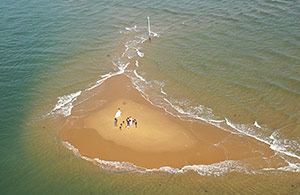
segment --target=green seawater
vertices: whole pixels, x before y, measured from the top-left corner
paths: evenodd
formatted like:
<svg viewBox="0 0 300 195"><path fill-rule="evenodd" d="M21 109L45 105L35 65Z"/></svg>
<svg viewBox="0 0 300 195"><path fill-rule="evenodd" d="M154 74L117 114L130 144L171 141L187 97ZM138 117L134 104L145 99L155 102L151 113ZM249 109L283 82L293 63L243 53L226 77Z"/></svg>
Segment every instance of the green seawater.
<svg viewBox="0 0 300 195"><path fill-rule="evenodd" d="M300 30L300 2L295 0L217 1L156 1L51 1L43 2L34 0L16 1L0 0L0 156L0 194L200 194L204 193L217 194L300 194ZM226 171L212 174L208 171L202 175L193 171L185 173L117 171L104 169L75 155L63 145L58 136L59 129L65 122L65 116L57 112L51 112L59 102L59 98L67 100L67 96L80 91L88 97L87 89L94 86L105 74L119 71L118 67L113 64L118 62L127 46L147 35L146 22L147 15L151 20L151 30L158 35L147 42L136 44L137 49L145 55L139 58L134 48L128 51L138 59L138 66L129 67L125 73L136 79L136 85L141 88L151 101L170 110L175 109L221 126L225 130L242 132L248 135L268 142L292 165L281 169L257 170L250 172ZM147 82L143 82L133 74L134 69Z"/></svg>

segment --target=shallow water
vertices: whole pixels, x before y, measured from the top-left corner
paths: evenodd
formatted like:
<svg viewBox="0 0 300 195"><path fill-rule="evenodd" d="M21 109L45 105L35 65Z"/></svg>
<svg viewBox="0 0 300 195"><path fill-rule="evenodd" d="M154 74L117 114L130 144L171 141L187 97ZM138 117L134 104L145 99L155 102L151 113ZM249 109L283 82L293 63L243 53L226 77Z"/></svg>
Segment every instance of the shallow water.
<svg viewBox="0 0 300 195"><path fill-rule="evenodd" d="M16 193L84 193L88 192L119 193L180 193L216 193L220 192L271 193L273 189L278 193L294 193L300 190L299 172L300 140L300 72L299 1L276 1L261 0L257 1L222 1L218 2L202 1L163 2L155 1L126 2L118 1L87 2L83 1L48 2L28 1L2 1L0 8L0 64L1 136L0 149L1 157L0 175L0 191L5 194ZM134 83L149 99L153 104L162 106L168 111L178 115L189 115L221 127L226 131L238 132L254 137L266 143L291 165L265 170L255 170L246 173L227 167L218 174L218 168L212 175L209 171L172 174L164 172L146 173L134 173L103 169L77 157L61 143L57 136L59 128L64 124L66 115L71 111L72 104L90 97L93 90L88 90L101 81L103 75L123 71L127 62L132 62L123 73L132 77ZM146 41L146 18L149 14L152 23L151 30L156 33L151 42ZM252 185L259 181L260 185Z"/></svg>

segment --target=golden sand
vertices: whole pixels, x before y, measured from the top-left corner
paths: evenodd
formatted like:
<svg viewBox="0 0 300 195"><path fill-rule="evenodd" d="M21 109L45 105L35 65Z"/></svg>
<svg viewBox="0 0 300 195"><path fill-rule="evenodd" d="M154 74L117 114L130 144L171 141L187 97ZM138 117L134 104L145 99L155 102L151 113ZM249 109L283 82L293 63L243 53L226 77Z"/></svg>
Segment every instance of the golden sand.
<svg viewBox="0 0 300 195"><path fill-rule="evenodd" d="M127 161L146 168L158 168L162 166L168 166L180 168L186 165L203 164L209 164L227 160L241 160L252 157L267 156L273 155L273 151L267 145L245 136L231 134L211 125L199 121L195 122L183 120L168 113L164 110L154 106L144 99L138 91L133 86L129 78L124 75L119 75L108 79L100 86L95 96L90 100L89 104L102 102L98 109L85 113L85 117L79 118L69 117L67 125L60 132L60 137L65 141L67 141L77 148L81 154L93 158L112 161ZM130 116L138 121L138 126L132 125L127 129L126 126L126 117ZM114 117L119 107L122 113L118 120L118 126L114 127ZM78 111L81 105L73 108L72 115L74 116ZM120 130L119 127L121 121L125 121Z"/></svg>
<svg viewBox="0 0 300 195"><path fill-rule="evenodd" d="M182 131L184 127L179 123L174 122L164 115L164 113L153 109L148 105L141 105L131 100L123 98L108 104L103 110L92 114L84 120L87 128L95 129L102 138L106 140L110 140L116 144L127 147L131 149L142 151L179 151L192 146L196 143L196 140L189 134ZM114 128L112 120L118 106L123 108L121 117L118 117L118 126ZM127 125L126 120L127 115L138 119L137 127L134 125L130 125L126 128ZM120 131L120 121L123 124ZM169 143L173 141L173 144L165 145ZM164 132L160 130L164 128Z"/></svg>

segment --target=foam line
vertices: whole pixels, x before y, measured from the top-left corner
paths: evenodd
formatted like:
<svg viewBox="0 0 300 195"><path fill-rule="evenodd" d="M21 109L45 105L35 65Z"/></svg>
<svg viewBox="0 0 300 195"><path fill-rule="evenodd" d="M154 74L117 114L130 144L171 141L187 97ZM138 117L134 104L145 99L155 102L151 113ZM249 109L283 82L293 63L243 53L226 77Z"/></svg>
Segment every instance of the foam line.
<svg viewBox="0 0 300 195"><path fill-rule="evenodd" d="M144 53L140 52L136 47L136 51L139 57L144 57Z"/></svg>
<svg viewBox="0 0 300 195"><path fill-rule="evenodd" d="M258 137L256 137L256 136L244 131L243 131L234 124L231 122L226 118L225 117L226 124L239 132L246 135L254 138L260 141L269 145L271 144L267 141Z"/></svg>
<svg viewBox="0 0 300 195"><path fill-rule="evenodd" d="M57 98L59 99L57 103L54 107L52 111L49 113L63 114L61 115L67 116L71 115L71 111L73 106L72 102L73 103L81 93L81 91L80 91L67 95L65 95Z"/></svg>
<svg viewBox="0 0 300 195"><path fill-rule="evenodd" d="M134 26L130 28L131 27L125 27L125 30L130 31L135 30L133 31L138 32L137 29L137 25L134 25Z"/></svg>
<svg viewBox="0 0 300 195"><path fill-rule="evenodd" d="M281 141L280 139L276 139L275 137L277 134L277 132L276 131L271 134L270 139L272 140L272 144L270 146L271 149L275 151L277 151L289 156L296 158L300 160L300 157L297 155L288 151L287 151L286 147L292 145L292 141L284 139ZM300 146L297 142L293 141L295 142L293 143L298 149L299 151ZM291 144L289 145L285 144L288 142Z"/></svg>
<svg viewBox="0 0 300 195"><path fill-rule="evenodd" d="M157 168L149 169L139 166L133 164L129 162L112 161L102 160L98 158L91 158L81 155L78 149L68 142L62 141L62 143L66 148L70 150L78 157L93 163L104 169L111 171L124 172L124 171L145 173L148 172L165 172L173 174L184 173L190 171L195 171L200 175L204 175L208 176L212 175L216 176L220 176L227 172L234 172L232 171L241 172L248 172L244 166L238 161L230 160L226 160L221 162L208 165L187 165L181 168L174 168L167 166Z"/></svg>
<svg viewBox="0 0 300 195"><path fill-rule="evenodd" d="M150 31L150 35L152 35L154 37L158 37L160 36L156 33L152 31Z"/></svg>
<svg viewBox="0 0 300 195"><path fill-rule="evenodd" d="M225 120L218 120L210 119L210 122L219 123L225 122Z"/></svg>
<svg viewBox="0 0 300 195"><path fill-rule="evenodd" d="M300 157L297 155L293 153L287 151L285 147L280 144L278 144L279 140L274 138L274 133L276 133L277 132L272 133L272 135L268 138L270 138L269 141L258 137L247 132L242 130L235 125L226 118L225 117L226 124L231 127L240 132L241 133L254 138L260 141L269 145L272 150L285 154L292 157L296 158L300 160Z"/></svg>
<svg viewBox="0 0 300 195"><path fill-rule="evenodd" d="M163 91L162 87L161 89L161 93L165 95L166 97L167 95L167 93Z"/></svg>
<svg viewBox="0 0 300 195"><path fill-rule="evenodd" d="M102 79L98 80L96 83L96 84L89 88L84 91L88 91L93 89L100 85L107 79L117 75L123 74L130 63L129 62L125 64L119 61L118 60L118 65L116 63L112 62L116 67L118 67L119 71L117 72L110 72L104 75L101 75Z"/></svg>
<svg viewBox="0 0 300 195"><path fill-rule="evenodd" d="M136 70L133 71L136 76L137 77L144 82L146 82L146 80L141 76L137 74Z"/></svg>

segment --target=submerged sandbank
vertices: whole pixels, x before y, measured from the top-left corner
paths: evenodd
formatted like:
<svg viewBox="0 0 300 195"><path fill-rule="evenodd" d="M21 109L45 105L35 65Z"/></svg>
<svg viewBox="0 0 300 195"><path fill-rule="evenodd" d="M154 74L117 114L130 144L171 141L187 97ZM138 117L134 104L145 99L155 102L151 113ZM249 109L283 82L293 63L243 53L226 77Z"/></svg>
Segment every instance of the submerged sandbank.
<svg viewBox="0 0 300 195"><path fill-rule="evenodd" d="M96 89L97 91L91 99L86 101L85 103L91 105L95 104L96 109L82 113L82 108L84 108L84 103L75 106L72 111L72 115L68 117L68 122L60 132L61 139L70 143L79 150L80 154L93 158L112 161L123 161L130 162L136 165L148 168L158 168L164 166L168 166L180 168L186 165L203 164L209 164L219 162L226 160L241 160L258 157L267 157L274 154L268 145L246 136L232 134L209 124L198 121L178 118L151 104L143 98L139 91L135 89L130 79L124 75L118 75L108 79L100 86ZM124 124L121 130L119 128L119 123L125 120L129 115L138 120L138 124L137 128L133 125L127 130ZM119 107L122 111L122 115L118 119L118 127L114 127L114 115ZM80 113L84 117L74 117Z"/></svg>

